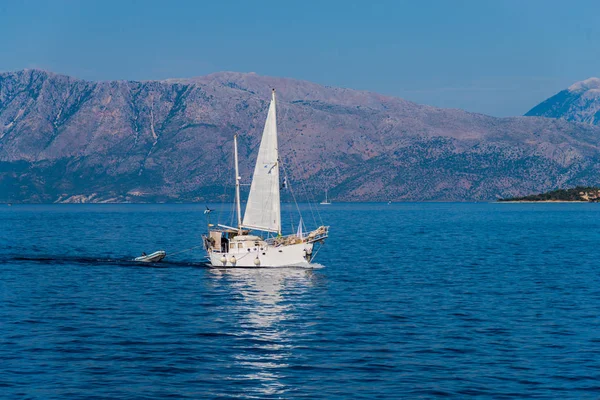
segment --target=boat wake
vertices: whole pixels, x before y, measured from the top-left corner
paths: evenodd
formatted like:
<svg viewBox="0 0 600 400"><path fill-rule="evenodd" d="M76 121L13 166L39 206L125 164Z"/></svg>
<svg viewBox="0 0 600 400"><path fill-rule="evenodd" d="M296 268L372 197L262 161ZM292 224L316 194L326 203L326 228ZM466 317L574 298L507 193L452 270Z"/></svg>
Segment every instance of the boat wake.
<svg viewBox="0 0 600 400"><path fill-rule="evenodd" d="M12 264L33 263L43 265L74 265L107 266L133 267L152 268L175 268L179 267L188 268L234 269L277 269L314 270L324 268L325 266L317 263L280 267L275 268L269 267L211 267L210 264L204 261L171 261L167 259L154 263L142 263L126 257L119 258L81 256L47 255L37 256L16 255L0 257L0 264Z"/></svg>
<svg viewBox="0 0 600 400"><path fill-rule="evenodd" d="M108 265L132 267L157 268L188 267L206 267L205 262L168 261L164 260L158 263L141 263L131 258L113 258L101 257L48 255L40 256L18 256L10 256L0 257L0 264L7 263L35 263L45 265Z"/></svg>

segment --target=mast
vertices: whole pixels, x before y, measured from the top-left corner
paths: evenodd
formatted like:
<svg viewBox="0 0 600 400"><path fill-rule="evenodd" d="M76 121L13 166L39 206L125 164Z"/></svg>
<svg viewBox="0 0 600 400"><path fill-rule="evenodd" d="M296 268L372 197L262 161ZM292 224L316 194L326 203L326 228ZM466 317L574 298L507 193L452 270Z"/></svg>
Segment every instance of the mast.
<svg viewBox="0 0 600 400"><path fill-rule="evenodd" d="M275 134L275 164L274 166L277 170L277 182L276 186L277 192L277 211L279 223L278 224L278 234L280 237L282 232L281 227L280 195L279 190L280 192L279 181L279 155L277 141L277 134L276 113L275 109L276 103L276 91L274 87L272 90L272 101L274 109Z"/></svg>
<svg viewBox="0 0 600 400"><path fill-rule="evenodd" d="M235 199L236 203L237 219L238 223L237 225L238 229L238 233L241 234L242 227L242 223L240 195L240 179L238 161L238 154L237 137L237 133L234 136L234 149L235 171L236 198Z"/></svg>

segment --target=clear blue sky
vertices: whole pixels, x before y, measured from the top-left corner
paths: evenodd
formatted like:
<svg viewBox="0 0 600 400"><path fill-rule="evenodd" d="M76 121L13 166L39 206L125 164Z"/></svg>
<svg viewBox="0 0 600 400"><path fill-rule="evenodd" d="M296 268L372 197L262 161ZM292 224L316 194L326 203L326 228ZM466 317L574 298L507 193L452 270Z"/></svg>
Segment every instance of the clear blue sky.
<svg viewBox="0 0 600 400"><path fill-rule="evenodd" d="M5 1L0 3L0 70L40 68L92 80L128 79L140 80L195 76L226 70L298 78L323 84L373 91L436 106L458 108L499 116L522 114L539 102L576 81L600 75L600 1L502 0L337 1L333 0L307 1L109 1L54 1Z"/></svg>

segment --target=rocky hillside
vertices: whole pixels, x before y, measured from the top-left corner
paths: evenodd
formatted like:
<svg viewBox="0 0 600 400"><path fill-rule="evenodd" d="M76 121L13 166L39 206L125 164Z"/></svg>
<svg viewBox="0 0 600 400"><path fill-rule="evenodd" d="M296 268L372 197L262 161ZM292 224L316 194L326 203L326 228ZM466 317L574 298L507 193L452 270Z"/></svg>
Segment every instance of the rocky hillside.
<svg viewBox="0 0 600 400"><path fill-rule="evenodd" d="M575 83L567 89L560 92L541 103L529 111L525 116L539 116L564 119L570 121L580 122L589 124L600 125L600 78L589 78L589 79Z"/></svg>
<svg viewBox="0 0 600 400"><path fill-rule="evenodd" d="M442 200L483 200L540 192L563 186L590 185L598 183L600 152L600 127L538 117L496 118L458 110L440 109L371 93L323 86L301 81L238 73L220 73L192 79L137 82L127 81L91 82L37 70L0 74L0 202L209 201L232 197L232 136L239 133L242 178L248 182L261 134L272 86L278 89L280 148L293 188L320 199L326 186L333 201Z"/></svg>

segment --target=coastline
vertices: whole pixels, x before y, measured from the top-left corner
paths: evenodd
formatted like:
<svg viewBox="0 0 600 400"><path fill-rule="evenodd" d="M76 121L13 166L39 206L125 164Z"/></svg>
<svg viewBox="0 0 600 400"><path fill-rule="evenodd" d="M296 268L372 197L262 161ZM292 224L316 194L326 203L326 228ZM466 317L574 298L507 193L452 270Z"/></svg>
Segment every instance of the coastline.
<svg viewBox="0 0 600 400"><path fill-rule="evenodd" d="M532 200L510 200L508 201L497 201L494 203L591 203L593 202L582 200L542 200L538 201Z"/></svg>

